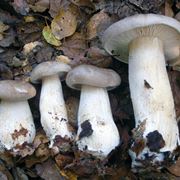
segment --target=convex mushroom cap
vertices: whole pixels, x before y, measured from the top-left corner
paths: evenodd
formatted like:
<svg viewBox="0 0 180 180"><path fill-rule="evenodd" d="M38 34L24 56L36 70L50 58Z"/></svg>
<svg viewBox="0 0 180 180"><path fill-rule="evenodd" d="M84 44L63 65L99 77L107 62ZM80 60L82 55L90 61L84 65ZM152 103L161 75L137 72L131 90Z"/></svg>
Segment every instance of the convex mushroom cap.
<svg viewBox="0 0 180 180"><path fill-rule="evenodd" d="M82 85L86 85L98 87L103 88L107 88L107 90L111 90L120 85L121 81L120 76L114 71L110 69L100 68L97 67L92 65L80 65L71 70L67 75L66 80L67 85L72 88L75 89L80 90Z"/></svg>
<svg viewBox="0 0 180 180"><path fill-rule="evenodd" d="M39 81L46 77L51 76L58 74L60 78L63 78L66 73L70 70L71 70L71 67L68 65L64 63L60 62L52 61L47 61L49 62L44 62L35 67L36 68L32 71L31 76L31 82L35 83L39 83Z"/></svg>
<svg viewBox="0 0 180 180"><path fill-rule="evenodd" d="M129 50L128 47L130 43L133 40L140 37L156 37L162 41L164 50L165 59L171 64L171 60L173 61L179 57L180 55L180 23L176 20L172 18L166 16L153 14L139 14L141 15L136 15L129 17L126 18L115 23L108 28L104 33L102 40L103 45L107 52L109 53L119 60L123 62L127 63L128 61Z"/></svg>
<svg viewBox="0 0 180 180"><path fill-rule="evenodd" d="M7 100L16 101L27 100L35 96L36 92L35 88L30 84L26 82L21 81L7 80L2 80L4 81L0 81L0 99Z"/></svg>

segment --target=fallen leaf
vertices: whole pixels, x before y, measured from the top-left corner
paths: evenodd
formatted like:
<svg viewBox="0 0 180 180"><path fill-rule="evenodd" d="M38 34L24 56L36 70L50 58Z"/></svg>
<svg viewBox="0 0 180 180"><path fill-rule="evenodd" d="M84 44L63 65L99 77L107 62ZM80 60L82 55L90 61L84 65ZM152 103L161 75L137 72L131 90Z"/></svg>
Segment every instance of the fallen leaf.
<svg viewBox="0 0 180 180"><path fill-rule="evenodd" d="M90 47L87 51L86 56L87 59L87 63L93 65L104 68L105 67L109 67L110 63L111 65L112 60L111 56L110 56L105 52L106 51L97 47Z"/></svg>
<svg viewBox="0 0 180 180"><path fill-rule="evenodd" d="M64 38L73 35L75 31L77 26L77 22L75 14L71 11L73 11L73 9L71 10L70 8L66 10L62 9L60 9L60 10L53 20L52 19L51 25L51 29L53 34L56 38L56 39L60 40Z"/></svg>
<svg viewBox="0 0 180 180"><path fill-rule="evenodd" d="M77 180L78 176L74 173L70 172L71 171L60 170L60 173L66 178L70 180Z"/></svg>
<svg viewBox="0 0 180 180"><path fill-rule="evenodd" d="M165 9L164 7L165 10L164 15L166 16L173 17L174 15L174 13L172 9L172 5L169 1L165 1Z"/></svg>
<svg viewBox="0 0 180 180"><path fill-rule="evenodd" d="M14 169L13 170L13 175L15 179L22 180L28 180L28 176L25 174L24 170L18 167Z"/></svg>
<svg viewBox="0 0 180 180"><path fill-rule="evenodd" d="M90 18L89 22L88 22L86 27L87 31L86 33L87 35L87 39L91 40L92 39L96 37L97 36L98 28L101 24L108 22L106 21L111 21L111 18L107 15L109 14L105 13L103 10L101 11Z"/></svg>
<svg viewBox="0 0 180 180"><path fill-rule="evenodd" d="M0 46L3 47L9 47L15 40L15 31L11 28L5 33L4 34L4 35L2 39L0 41Z"/></svg>
<svg viewBox="0 0 180 180"><path fill-rule="evenodd" d="M36 170L38 175L42 178L46 180L64 180L63 176L60 173L60 171L53 160L49 159L49 160L41 164L37 164L35 167Z"/></svg>
<svg viewBox="0 0 180 180"><path fill-rule="evenodd" d="M175 164L174 164L171 166L167 168L169 172L175 175L176 176L180 177L180 157L179 157Z"/></svg>
<svg viewBox="0 0 180 180"><path fill-rule="evenodd" d="M26 0L14 0L14 3L13 1L12 5L16 12L22 14L20 15L25 15L29 12L29 8L27 3Z"/></svg>
<svg viewBox="0 0 180 180"><path fill-rule="evenodd" d="M74 35L66 39L67 40L62 43L62 44L63 45L58 48L58 49L62 50L64 54L65 55L72 60L72 65L76 65L81 64L81 60L85 59L84 58L85 52L87 48L87 44L85 39L84 34L78 33L76 32Z"/></svg>
<svg viewBox="0 0 180 180"><path fill-rule="evenodd" d="M36 1L33 5L29 5L30 8L35 12L43 12L49 8L50 4L50 0L40 0Z"/></svg>
<svg viewBox="0 0 180 180"><path fill-rule="evenodd" d="M4 39L3 38L3 35L4 31L8 30L9 28L9 26L4 24L4 23L0 21L0 40Z"/></svg>
<svg viewBox="0 0 180 180"><path fill-rule="evenodd" d="M73 157L72 157L68 155L58 154L55 158L55 160L60 169L62 169L67 165L73 162Z"/></svg>
<svg viewBox="0 0 180 180"><path fill-rule="evenodd" d="M12 79L13 77L12 70L11 72L10 68L3 63L0 63L0 79L5 79L3 80L8 79Z"/></svg>
<svg viewBox="0 0 180 180"><path fill-rule="evenodd" d="M58 55L60 56L56 56L55 59L57 62L62 62L68 64L72 63L71 62L71 61L68 57L63 55Z"/></svg>
<svg viewBox="0 0 180 180"><path fill-rule="evenodd" d="M46 26L44 27L42 32L43 36L48 43L55 46L60 46L61 44L61 42L57 39L56 38L52 32L52 31L49 26Z"/></svg>
<svg viewBox="0 0 180 180"><path fill-rule="evenodd" d="M50 16L54 18L62 8L66 10L68 6L69 6L71 2L66 0L50 0L50 5L49 14L52 15Z"/></svg>

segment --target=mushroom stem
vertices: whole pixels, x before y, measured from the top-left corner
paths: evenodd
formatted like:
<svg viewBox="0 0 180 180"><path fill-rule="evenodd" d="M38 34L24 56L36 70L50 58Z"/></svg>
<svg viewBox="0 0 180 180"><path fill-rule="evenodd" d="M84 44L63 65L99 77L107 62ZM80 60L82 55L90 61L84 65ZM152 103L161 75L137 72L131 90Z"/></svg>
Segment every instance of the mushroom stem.
<svg viewBox="0 0 180 180"><path fill-rule="evenodd" d="M78 114L78 139L77 143L80 150L87 150L100 157L102 156L103 157L108 155L115 147L119 145L120 139L118 131L116 126L113 120L110 104L108 94L106 89L104 88L94 87L92 86L82 85L81 92L80 102Z"/></svg>
<svg viewBox="0 0 180 180"><path fill-rule="evenodd" d="M158 38L154 37L142 37L134 40L130 43L129 50L129 78L131 97L135 116L136 126L137 127L140 125L144 124L143 137L146 139L149 133L157 131L162 137L165 143L165 145L160 148L160 152L173 151L177 146L179 139L178 127L177 125L174 104L172 93L166 69L165 59L164 55L162 42ZM157 141L153 143L158 143Z"/></svg>
<svg viewBox="0 0 180 180"><path fill-rule="evenodd" d="M18 150L18 147L24 143L32 143L33 140L35 136L35 128L31 111L29 107L29 105L27 101L8 101L2 100L0 104L0 122L1 126L0 135L0 141L3 146L8 150L13 149Z"/></svg>
<svg viewBox="0 0 180 180"><path fill-rule="evenodd" d="M63 138L72 138L72 132L70 131L67 117L67 113L65 104L62 90L62 86L58 75L54 75L43 78L42 82L42 86L40 100L40 104L41 122L42 126L50 140L50 147L52 147L54 140L57 135L61 136Z"/></svg>

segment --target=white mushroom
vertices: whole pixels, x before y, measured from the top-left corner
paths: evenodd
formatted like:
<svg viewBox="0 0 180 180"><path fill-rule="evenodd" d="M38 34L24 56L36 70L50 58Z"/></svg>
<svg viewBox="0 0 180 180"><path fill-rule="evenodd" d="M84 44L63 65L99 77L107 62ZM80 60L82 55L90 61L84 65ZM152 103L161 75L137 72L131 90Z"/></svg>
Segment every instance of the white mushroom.
<svg viewBox="0 0 180 180"><path fill-rule="evenodd" d="M21 81L5 80L4 81L0 81L0 97L1 101L0 106L0 141L1 147L3 147L8 150L12 150L15 152L19 152L23 146L24 145L26 145L30 143L34 140L35 134L35 126L33 120L32 114L27 100L35 96L36 92L35 88L30 84Z"/></svg>
<svg viewBox="0 0 180 180"><path fill-rule="evenodd" d="M66 81L67 85L71 88L81 90L81 94L78 115L78 128L77 143L79 150L86 151L95 156L102 158L106 157L115 147L119 145L120 141L118 130L113 120L109 99L107 91L114 88L120 84L120 77L117 73L112 70L100 68L90 65L81 65L76 67L67 74Z"/></svg>
<svg viewBox="0 0 180 180"><path fill-rule="evenodd" d="M170 63L179 57L180 53L179 51L180 45L180 23L174 19L165 16L152 14L145 15L137 15L126 18L110 26L105 32L103 38L103 43L104 47L110 54L115 56L118 60L129 63L129 80L131 97L135 116L136 125L134 143L130 152L133 161L132 164L132 168L140 165L139 161L148 160L152 164L158 165L162 160L163 162L165 152L173 152L179 143L179 133L176 118L173 98L169 81L166 69L166 59ZM144 148L141 148L140 152L135 151L136 147L144 140Z"/></svg>
<svg viewBox="0 0 180 180"><path fill-rule="evenodd" d="M57 62L53 61L49 61L40 64L34 68L31 74L31 82L36 83L40 81L38 80L42 80L42 85L40 99L40 105L41 123L46 134L49 137L50 141L50 147L52 147L54 143L55 140L58 136L62 138L71 139L73 138L73 134L70 127L68 120L66 108L63 95L61 82L59 78L59 77L63 78L63 77L71 68L70 66L64 63Z"/></svg>

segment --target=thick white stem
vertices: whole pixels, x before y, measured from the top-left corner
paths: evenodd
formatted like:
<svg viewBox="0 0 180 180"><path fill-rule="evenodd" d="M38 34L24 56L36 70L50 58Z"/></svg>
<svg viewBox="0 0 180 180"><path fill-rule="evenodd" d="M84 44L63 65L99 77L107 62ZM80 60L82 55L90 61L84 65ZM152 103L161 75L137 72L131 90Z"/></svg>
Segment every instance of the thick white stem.
<svg viewBox="0 0 180 180"><path fill-rule="evenodd" d="M108 94L106 89L83 85L81 91L80 103L79 107L78 116L78 135L79 139L77 142L78 146L80 150L87 150L98 156L106 156L120 143L120 139L119 135L118 130L113 120L110 104ZM83 129L83 123L87 123L87 122L90 124L91 128L89 129ZM84 137L79 137L80 133L82 135L82 131L84 131L85 135ZM85 126L87 127L89 128L89 126Z"/></svg>
<svg viewBox="0 0 180 180"><path fill-rule="evenodd" d="M30 110L29 105L27 101L20 101L16 102L12 101L4 101L2 100L0 104L0 142L5 148L9 150L15 148L19 149L18 148L18 146L23 144L24 143L32 143L33 140L35 136L35 128L31 111Z"/></svg>
<svg viewBox="0 0 180 180"><path fill-rule="evenodd" d="M57 134L63 138L65 137L70 138L72 137L72 132L70 131L68 121L66 108L63 95L61 83L57 74L53 76L50 76L43 79L41 92L40 101L41 125L42 123L43 128L45 131L47 136L50 138L51 144L50 146L53 145L53 141Z"/></svg>
<svg viewBox="0 0 180 180"><path fill-rule="evenodd" d="M145 123L145 127L143 135L144 139L150 132L157 130L162 136L165 142L165 146L159 150L160 152L173 151L177 146L179 139L179 135L178 128L176 120L173 98L169 81L168 76L166 70L165 60L163 50L162 42L158 38L152 37L142 37L132 41L129 47L129 79L130 89L133 106L135 117L136 123L136 127L143 122Z"/></svg>

